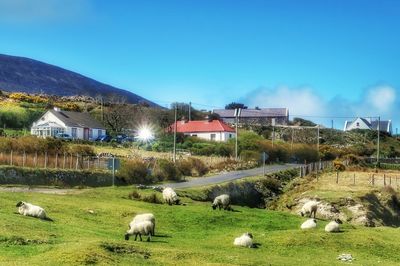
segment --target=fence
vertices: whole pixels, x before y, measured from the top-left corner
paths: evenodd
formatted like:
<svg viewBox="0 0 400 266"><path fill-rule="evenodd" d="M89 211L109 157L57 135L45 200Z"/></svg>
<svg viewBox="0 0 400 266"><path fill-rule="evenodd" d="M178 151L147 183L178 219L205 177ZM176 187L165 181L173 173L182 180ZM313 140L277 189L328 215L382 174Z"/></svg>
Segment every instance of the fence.
<svg viewBox="0 0 400 266"><path fill-rule="evenodd" d="M348 186L367 187L382 187L391 186L394 188L399 189L400 185L400 174L390 173L377 173L355 172L341 172L337 171L339 172L334 173L330 179L331 184L333 180L333 182L338 185Z"/></svg>
<svg viewBox="0 0 400 266"><path fill-rule="evenodd" d="M309 174L314 172L318 172L326 169L330 169L334 166L333 165L332 161L318 161L320 162L315 162L308 164L303 165L299 167L300 174L299 172L300 177L303 177Z"/></svg>
<svg viewBox="0 0 400 266"><path fill-rule="evenodd" d="M7 153L1 152L0 155L0 165L6 165L23 167L40 168L64 169L83 170L107 170L107 163L109 158L105 157L95 156L86 156L78 154L71 154L67 153L57 154L59 153L51 154L46 152L42 153L17 153L12 151Z"/></svg>

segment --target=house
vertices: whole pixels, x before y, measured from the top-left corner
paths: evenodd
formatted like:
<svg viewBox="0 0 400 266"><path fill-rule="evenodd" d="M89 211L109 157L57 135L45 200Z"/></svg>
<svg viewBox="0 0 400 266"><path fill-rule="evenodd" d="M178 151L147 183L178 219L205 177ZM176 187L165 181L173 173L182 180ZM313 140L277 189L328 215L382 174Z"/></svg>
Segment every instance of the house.
<svg viewBox="0 0 400 266"><path fill-rule="evenodd" d="M219 141L223 142L236 137L235 130L223 122L219 120L215 120L209 121L210 120L190 121L183 120L176 122L176 132L182 133L186 136L191 136L213 141ZM174 123L168 129L169 133L174 131Z"/></svg>
<svg viewBox="0 0 400 266"><path fill-rule="evenodd" d="M349 131L355 129L357 129L378 130L378 124L379 124L379 129L381 132L385 132L391 134L392 132L392 125L391 120L380 120L379 123L378 123L378 120L372 120L369 118L363 118L359 117L352 121L345 121L344 130L345 131Z"/></svg>
<svg viewBox="0 0 400 266"><path fill-rule="evenodd" d="M239 118L239 123L248 123L264 125L267 124L273 124L273 120L275 124L284 125L288 123L289 119L289 112L288 108L260 108L258 109L242 109ZM235 123L235 110L231 109L214 109L212 113L218 114L223 121L227 123L231 124Z"/></svg>
<svg viewBox="0 0 400 266"><path fill-rule="evenodd" d="M49 110L36 121L33 124L31 128L31 134L42 137L56 136L59 133L64 133L70 135L74 139L93 140L100 136L105 135L106 131L104 127L98 122L91 117L89 113L85 113L68 111L62 111L58 108L54 108L53 110Z"/></svg>

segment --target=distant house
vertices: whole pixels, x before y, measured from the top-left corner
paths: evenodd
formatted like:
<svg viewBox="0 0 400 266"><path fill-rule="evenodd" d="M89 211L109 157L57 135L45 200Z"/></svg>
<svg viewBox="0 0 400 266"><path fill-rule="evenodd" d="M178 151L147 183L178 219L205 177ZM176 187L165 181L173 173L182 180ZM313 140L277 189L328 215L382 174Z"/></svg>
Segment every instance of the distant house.
<svg viewBox="0 0 400 266"><path fill-rule="evenodd" d="M223 142L236 137L235 130L223 122L218 120L214 120L210 121L206 120L196 121L187 121L181 120L183 121L177 121L176 124L177 132L182 133L186 136L192 136L197 137L203 139L214 141L221 141ZM168 129L169 133L174 131L174 123Z"/></svg>
<svg viewBox="0 0 400 266"><path fill-rule="evenodd" d="M31 128L31 134L42 137L46 137L55 136L59 133L64 133L70 135L74 139L93 140L100 136L105 135L106 131L104 127L90 116L89 113L85 113L68 111L62 111L58 108L54 108L54 110L49 110L36 121L33 124Z"/></svg>
<svg viewBox="0 0 400 266"><path fill-rule="evenodd" d="M378 130L378 120L372 120L368 118L363 118L359 117L352 121L345 121L344 130L345 131L349 131L355 129L357 129ZM392 130L392 125L391 120L381 120L379 124L379 129L381 132L385 132L391 134Z"/></svg>
<svg viewBox="0 0 400 266"><path fill-rule="evenodd" d="M263 125L267 124L268 125L272 124L273 119L276 124L284 125L288 123L289 119L289 112L288 108L261 108L259 109L242 109L239 119L239 123L254 123ZM214 109L213 112L219 115L222 120L227 123L231 124L235 123L235 110L229 109Z"/></svg>

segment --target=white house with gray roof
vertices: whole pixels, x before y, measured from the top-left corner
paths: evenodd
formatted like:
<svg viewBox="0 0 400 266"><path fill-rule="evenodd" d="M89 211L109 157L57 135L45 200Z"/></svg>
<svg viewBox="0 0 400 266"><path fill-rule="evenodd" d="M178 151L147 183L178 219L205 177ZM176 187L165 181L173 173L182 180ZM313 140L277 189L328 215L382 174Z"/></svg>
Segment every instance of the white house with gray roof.
<svg viewBox="0 0 400 266"><path fill-rule="evenodd" d="M378 130L378 120L373 120L369 118L363 118L359 117L352 121L345 121L344 130L345 131L349 131L355 129L357 129ZM379 123L379 129L381 132L385 132L391 134L392 132L392 124L391 120L380 120Z"/></svg>
<svg viewBox="0 0 400 266"><path fill-rule="evenodd" d="M288 108L259 108L257 109L242 109L239 119L239 122L244 123L270 124L275 120L275 124L284 125L288 123L289 119L289 112ZM235 123L235 110L231 109L214 109L212 113L218 114L223 121L231 124Z"/></svg>
<svg viewBox="0 0 400 266"><path fill-rule="evenodd" d="M70 135L73 139L92 140L96 139L97 137L105 135L106 131L104 127L98 122L91 117L89 113L83 112L62 111L58 108L54 108L54 110L49 110L36 121L33 124L31 128L31 134L41 137L53 137L60 133L64 133Z"/></svg>

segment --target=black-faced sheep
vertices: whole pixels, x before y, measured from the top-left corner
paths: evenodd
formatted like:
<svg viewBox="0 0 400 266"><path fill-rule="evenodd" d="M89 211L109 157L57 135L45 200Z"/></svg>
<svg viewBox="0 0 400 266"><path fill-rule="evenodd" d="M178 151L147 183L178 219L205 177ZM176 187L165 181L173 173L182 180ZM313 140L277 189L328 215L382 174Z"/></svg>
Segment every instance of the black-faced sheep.
<svg viewBox="0 0 400 266"><path fill-rule="evenodd" d="M34 217L39 218L45 220L53 221L51 218L47 217L47 215L44 209L38 206L28 203L21 201L16 204L16 207L18 207L18 211L21 215Z"/></svg>
<svg viewBox="0 0 400 266"><path fill-rule="evenodd" d="M220 211L222 207L225 210L231 210L230 203L230 196L226 194L222 194L222 195L216 197L213 202L212 207L214 210L218 207Z"/></svg>
<svg viewBox="0 0 400 266"><path fill-rule="evenodd" d="M301 216L309 215L310 219L313 214L313 218L316 218L316 213L318 209L318 204L320 204L316 201L308 201L308 202L304 204L300 212Z"/></svg>
<svg viewBox="0 0 400 266"><path fill-rule="evenodd" d="M155 216L151 213L145 213L143 214L139 214L135 216L132 222L133 223L138 223L144 221L150 221L153 225L152 229L151 234L153 237L155 234Z"/></svg>
<svg viewBox="0 0 400 266"><path fill-rule="evenodd" d="M178 205L180 202L180 200L176 193L172 188L168 187L164 189L163 192L162 191L164 201L170 205L174 204Z"/></svg>
<svg viewBox="0 0 400 266"><path fill-rule="evenodd" d="M251 248L253 247L253 235L250 233L245 233L241 236L236 238L235 239L233 244L236 246L239 246Z"/></svg>
<svg viewBox="0 0 400 266"><path fill-rule="evenodd" d="M317 220L315 219L309 219L307 220L301 225L301 229L311 229L316 228L317 224Z"/></svg>
<svg viewBox="0 0 400 266"><path fill-rule="evenodd" d="M148 237L147 241L150 241L151 239L151 234L153 227L153 223L149 221L144 221L136 223L131 222L129 226L131 228L126 232L125 236L125 240L129 240L129 236L134 234L135 238L134 240L136 241L138 234L141 242L142 240L142 235L148 235Z"/></svg>
<svg viewBox="0 0 400 266"><path fill-rule="evenodd" d="M342 224L342 221L339 219L334 219L336 220L332 221L325 226L325 231L328 232L340 232L340 224Z"/></svg>

